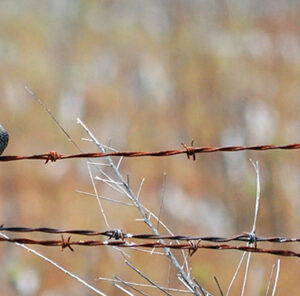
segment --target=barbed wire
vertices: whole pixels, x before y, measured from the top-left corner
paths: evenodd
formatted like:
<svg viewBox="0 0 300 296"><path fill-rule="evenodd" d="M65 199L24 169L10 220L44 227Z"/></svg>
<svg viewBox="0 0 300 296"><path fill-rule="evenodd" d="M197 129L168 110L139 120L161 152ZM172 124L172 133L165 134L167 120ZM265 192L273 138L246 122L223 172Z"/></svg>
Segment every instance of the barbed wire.
<svg viewBox="0 0 300 296"><path fill-rule="evenodd" d="M93 230L79 230L81 229L66 230L44 227L35 228L23 227L5 227L0 225L0 231L4 231L22 233L31 233L36 232L54 234L71 234L91 236L105 236L111 239L119 240L120 239L124 240L128 238L135 239L143 239L147 240L154 239L158 240L161 239L167 240L188 241L202 241L223 243L224 242L239 241L251 243L256 242L285 243L300 242L300 238L280 237L266 237L258 236L252 233L245 232L229 238L224 237L208 236L198 236L176 235L165 235L143 234L135 234L123 232L121 229L115 229L98 232Z"/></svg>
<svg viewBox="0 0 300 296"><path fill-rule="evenodd" d="M196 242L192 241L188 241L187 243L173 243L149 242L137 243L120 240L109 241L107 240L87 240L71 241L71 235L66 240L62 235L60 240L36 240L24 238L6 238L0 237L0 242L6 242L30 245L38 245L54 247L61 247L63 250L67 248L74 252L73 246L108 246L126 248L163 248L175 249L188 250L191 257L198 249L230 250L234 250L246 252L270 254L274 255L290 257L300 257L300 253L288 250L269 249L265 249L256 247L246 246L233 246L225 244L201 244L201 239Z"/></svg>
<svg viewBox="0 0 300 296"><path fill-rule="evenodd" d="M183 143L182 142L183 149L177 149L156 151L152 152L134 151L112 152L88 153L73 154L69 155L60 154L55 151L51 151L47 153L31 155L27 156L20 155L0 156L0 161L4 162L11 161L30 159L41 160L45 160L45 163L52 162L59 160L75 158L92 158L115 157L163 157L177 155L182 154L186 154L188 158L192 157L194 161L196 158L196 154L202 153L223 152L235 152L249 150L255 151L278 150L293 150L300 149L300 143L289 144L285 145L266 145L244 146L230 146L210 147L206 146L198 147L189 146Z"/></svg>

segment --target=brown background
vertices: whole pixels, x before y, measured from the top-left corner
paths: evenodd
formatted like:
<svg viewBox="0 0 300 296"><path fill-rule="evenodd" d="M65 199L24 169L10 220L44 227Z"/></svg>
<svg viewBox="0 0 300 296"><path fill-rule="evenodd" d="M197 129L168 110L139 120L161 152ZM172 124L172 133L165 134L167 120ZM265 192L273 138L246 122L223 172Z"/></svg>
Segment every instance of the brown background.
<svg viewBox="0 0 300 296"><path fill-rule="evenodd" d="M47 105L66 129L86 152L98 151L93 144L80 140L87 135L75 122L79 116L103 143L109 143L118 150L153 150L180 148L180 143L195 140L195 145L278 144L300 142L299 132L300 124L300 29L299 25L300 3L296 1L190 1L3 1L0 6L0 122L10 132L10 142L5 154L32 154L55 150L65 154L77 152L47 114L25 91L24 86L31 88ZM168 174L162 218L174 232L180 234L229 236L251 230L255 203L255 173L249 159L260 160L261 186L261 202L257 227L257 235L299 237L300 184L299 151L260 152L219 153L198 156L196 162L189 161L183 156L160 159L128 159L123 162L122 173L129 174L132 187L136 192L142 177L147 178L140 198L154 213L158 213L164 171ZM75 192L75 190L93 191L85 160L67 160L45 166L42 161L23 161L0 164L0 224L11 226L106 229L95 199ZM0 243L0 286L2 295L26 295L22 280L27 287L35 283L30 295L94 295L84 287L42 260L14 245ZM118 251L104 248L76 248L74 253L46 247L34 247L41 252L110 295L119 295L119 291L110 284L93 280L99 276L110 277L117 275L129 280L141 280L123 264L123 258ZM195 278L211 292L218 293L213 278L215 274L225 292L242 253L230 251L204 251L200 250L189 260ZM264 295L275 256L257 254L252 256L246 295ZM151 256L129 251L132 261L154 280L164 285L168 283L168 262L160 256ZM299 289L299 258L281 258L281 266L277 295L296 295ZM119 227L131 232L149 231L134 220L138 215L120 207L103 203L112 227ZM231 295L240 294L242 279L240 273ZM171 269L170 284L182 288L176 280L176 272ZM99 191L114 196L113 192L106 191L99 183ZM290 243L286 248L300 252L298 247ZM27 235L36 238L50 238L45 235ZM283 246L266 244L266 247L279 248Z"/></svg>

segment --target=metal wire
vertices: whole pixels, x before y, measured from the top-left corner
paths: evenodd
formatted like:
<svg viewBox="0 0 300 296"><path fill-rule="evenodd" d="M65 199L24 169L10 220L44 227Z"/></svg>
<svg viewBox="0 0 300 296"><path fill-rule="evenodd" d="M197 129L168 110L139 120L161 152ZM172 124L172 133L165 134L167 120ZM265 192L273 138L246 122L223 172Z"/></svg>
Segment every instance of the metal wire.
<svg viewBox="0 0 300 296"><path fill-rule="evenodd" d="M112 238L117 240L130 238L135 239L143 239L148 240L153 239L157 240L161 239L183 241L202 241L222 243L223 242L239 241L252 243L257 242L284 243L300 242L300 238L278 237L264 237L258 236L252 233L243 233L229 238L212 236L198 236L176 235L165 235L143 234L138 234L126 233L119 229L108 230L100 232L92 230L83 230L77 229L69 230L65 230L53 228L42 227L38 228L20 227L8 227L0 226L0 231L4 231L22 233L31 233L36 232L54 234L71 234L91 236L98 236L102 235L112 239Z"/></svg>
<svg viewBox="0 0 300 296"><path fill-rule="evenodd" d="M201 244L201 240L196 243L194 241L190 241L186 243L169 243L151 242L137 243L129 242L122 240L116 240L110 241L104 240L87 240L71 241L71 235L66 240L62 235L60 240L37 240L22 238L16 238L12 239L8 238L0 238L0 242L6 242L23 244L30 245L38 245L54 247L60 247L63 249L68 248L72 251L74 251L73 246L77 245L80 246L107 246L127 248L159 248L182 249L188 250L191 257L198 249L230 250L234 250L246 252L257 253L269 254L281 256L292 257L300 257L300 253L288 250L269 249L265 249L256 247L244 246L233 246L226 244Z"/></svg>
<svg viewBox="0 0 300 296"><path fill-rule="evenodd" d="M44 227L40 228L14 227L5 227L1 226L0 231L18 232L25 233L39 232L53 234L71 234L91 236L97 236L102 235L115 240L89 240L71 241L71 237L70 235L66 241L62 235L60 240L36 240L24 238L18 238L12 239L0 238L0 242L6 242L26 244L33 244L47 246L62 247L62 249L68 248L73 251L72 246L78 245L83 246L110 246L128 248L139 248L143 247L148 248L160 248L183 249L187 249L191 256L199 249L203 248L207 249L224 250L234 250L261 253L265 253L282 256L293 256L300 257L300 253L287 250L265 249L256 247L258 242L288 243L289 242L300 242L300 238L274 237L262 237L247 233L243 233L239 235L229 238L205 236L192 236L180 235L168 236L148 234L138 234L124 233L121 229L110 230L99 232L91 230L63 230L52 228L48 228ZM251 242L255 241L255 247L245 246L235 246L224 244L202 244L203 241L207 241L213 243L220 243L236 241ZM132 239L157 240L155 241L138 243L125 240L130 238ZM167 240L173 240L169 243L162 243L158 241L162 239ZM185 241L185 243L174 243L174 241Z"/></svg>
<svg viewBox="0 0 300 296"><path fill-rule="evenodd" d="M210 147L197 147L189 146L183 143L182 142L183 149L164 150L151 152L135 151L111 152L89 153L84 153L68 155L59 154L59 153L55 151L51 151L47 153L26 156L18 155L4 156L0 156L0 161L14 161L19 160L32 159L45 160L45 164L50 161L54 162L58 160L74 158L89 158L116 157L163 157L177 155L182 154L186 154L188 158L192 157L194 161L196 158L196 154L201 153L224 152L234 152L248 150L256 151L277 150L291 150L300 149L300 143L291 144L283 145L266 145L244 146L232 146Z"/></svg>

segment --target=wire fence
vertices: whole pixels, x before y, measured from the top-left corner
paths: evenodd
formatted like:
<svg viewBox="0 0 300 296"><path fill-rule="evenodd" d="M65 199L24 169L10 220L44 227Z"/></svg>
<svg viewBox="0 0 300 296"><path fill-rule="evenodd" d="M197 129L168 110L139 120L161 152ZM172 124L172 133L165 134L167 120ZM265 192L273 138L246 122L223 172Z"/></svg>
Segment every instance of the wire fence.
<svg viewBox="0 0 300 296"><path fill-rule="evenodd" d="M189 160L191 156L194 161L196 158L196 154L204 153L223 152L235 152L248 150L253 151L280 150L293 150L300 149L300 143L289 144L283 145L266 145L244 146L237 146L203 147L194 147L191 145L189 146L183 143L182 142L183 149L162 150L153 152L133 151L110 152L86 153L73 154L69 155L60 154L56 151L51 151L47 153L31 155L28 156L20 155L0 156L0 161L5 162L9 161L26 160L34 159L35 160L45 160L45 163L52 162L59 160L77 158L92 158L115 157L164 157L177 155L182 154L186 154Z"/></svg>
<svg viewBox="0 0 300 296"><path fill-rule="evenodd" d="M251 151L284 150L290 151L300 149L300 143L281 145L229 146L211 147L205 146L195 147L193 141L188 145L181 143L183 149L162 150L150 152L140 151L117 151L100 143L84 123L79 118L77 121L87 133L90 139L100 151L96 153L84 153L42 101L30 90L26 89L33 98L38 101L80 153L68 155L61 154L56 151L51 151L47 153L31 155L14 155L0 156L2 162L31 159L42 160L46 163L64 159L81 158L105 158L101 165L110 167L110 172L103 170L99 163L88 163L88 168L91 181L100 210L108 230L102 231L83 229L60 229L45 227L34 228L24 227L5 227L0 224L0 242L14 243L29 250L77 280L100 295L106 295L101 291L97 290L86 282L30 248L26 245L37 245L51 247L58 247L63 250L67 249L74 251L76 246L87 247L104 247L133 249L139 251L166 256L176 271L177 279L187 288L184 292L196 295L213 295L201 286L196 279L191 277L191 269L187 260L187 256L193 256L199 249L243 251L243 254L225 294L228 296L247 252L248 254L241 295L244 295L249 266L250 257L251 253L258 253L289 257L300 257L300 252L286 248L286 243L300 243L300 238L284 237L280 236L266 237L256 235L256 220L258 212L260 195L260 187L258 163L251 161L255 169L257 178L257 189L254 222L250 233L246 232L231 237L175 235L160 219L160 213L156 215L142 204L139 198L143 180L136 195L130 187L128 174L126 178L120 171L120 165L123 157L164 157L183 154L189 159L196 160L196 155L201 153ZM107 217L101 203L101 199L106 199L98 194L95 181L100 181L128 199L129 203L125 204L135 207L138 211L141 217L135 221L143 221L152 233L129 233L119 229L110 229ZM59 239L46 239L41 240L22 237L9 237L3 234L4 231L12 233L43 233L49 235L60 235ZM114 286L129 295L133 295L128 288L136 290L143 295L148 295L141 290L137 290L138 283L133 283L114 277L113 282ZM161 291L170 296L170 287L164 287L156 283L131 264L126 259L124 262L138 274L148 281L149 285ZM265 248L264 243L277 243L284 244L282 249ZM278 260L273 288L275 292L281 262ZM76 235L92 237L96 239L74 239L70 236ZM173 250L180 250L181 257L173 255ZM163 227L165 235L160 235L159 226ZM111 157L121 157L116 164ZM220 292L223 296L218 280L214 277ZM94 166L96 171L95 176L89 167ZM268 285L268 290L271 285L272 273ZM110 201L120 203L112 198ZM98 236L104 236L104 239L99 239ZM174 292L182 291L174 288ZM161 252L155 251L162 248ZM120 202L121 206L126 202ZM163 206L162 201L160 211Z"/></svg>
<svg viewBox="0 0 300 296"><path fill-rule="evenodd" d="M119 229L100 232L89 230L63 230L52 228L37 228L15 227L1 227L0 231L5 231L21 233L27 233L38 232L50 234L61 234L61 240L36 240L24 238L0 238L0 242L7 242L34 245L38 245L54 247L68 248L74 252L73 246L110 246L124 248L163 248L188 250L190 257L199 249L232 250L268 254L291 257L300 257L300 253L289 250L268 249L258 248L258 242L287 243L296 242L300 242L300 238L274 237L261 237L251 233L244 233L230 238L218 237L204 236L168 235L139 234L125 233ZM105 236L112 240L86 240L72 241L70 235L66 240L62 234L71 234L91 236ZM250 244L254 244L254 247L246 246L235 246L224 244L202 244L202 241L220 243L238 241L246 242ZM142 239L147 240L154 239L158 241L140 243L127 241L127 239ZM168 243L162 243L161 240L172 240ZM178 243L178 241L184 241L187 243ZM177 241L175 244L173 241Z"/></svg>
<svg viewBox="0 0 300 296"><path fill-rule="evenodd" d="M54 234L69 234L91 236L105 236L111 239L119 240L120 239L124 240L128 238L137 239L143 239L147 240L152 239L160 240L161 239L183 241L197 241L220 242L226 242L239 241L252 243L257 242L283 243L287 243L300 242L300 238L278 237L266 237L258 236L252 233L243 233L229 238L212 236L198 236L176 235L164 235L144 234L140 234L126 233L119 229L108 230L100 232L92 230L81 230L79 229L65 230L53 228L39 227L40 228L18 227L5 227L1 226L0 231L4 231L22 233L29 233L36 232Z"/></svg>
<svg viewBox="0 0 300 296"><path fill-rule="evenodd" d="M268 243L278 243L282 244L300 242L300 238L284 237L280 236L268 237L257 236L254 229L251 233L245 232L232 237L202 236L176 235L172 234L166 235L161 235L154 229L152 224L145 214L143 207L130 189L128 181L120 178L121 183L128 192L135 205L139 208L146 224L153 230L153 234L143 233L127 233L120 229L111 229L103 231L99 231L84 229L61 229L45 227L34 228L24 227L8 227L0 226L0 231L4 231L14 233L30 233L61 234L60 239L37 240L22 237L12 238L5 236L0 237L0 242L5 242L18 244L23 246L30 245L37 245L51 247L58 247L63 250L68 249L74 253L76 246L87 247L104 247L123 248L164 255L169 255L172 262L183 273L177 278L187 285L185 286L196 295L212 295L192 280L189 275L184 272L178 264L174 256L169 250L180 250L186 254L182 256L186 262L186 256L192 256L200 249L219 250L217 251L228 250L237 251L250 254L252 253L269 254L275 256L292 257L296 257L300 258L299 252L284 248L280 249L270 248L265 248L257 244ZM64 155L54 151L42 154L24 156L20 155L0 156L0 161L10 161L30 159L44 160L46 163L58 160L77 158L105 158L109 160L112 167L117 171L119 164L116 167L109 157L163 157L184 154L190 159L196 160L196 154L216 152L233 152L249 150L256 151L279 150L295 150L300 148L300 143L284 145L229 146L215 147L193 147L193 141L190 146L182 143L184 149L178 150L164 150L151 152L135 151L126 151L120 152L116 151L108 152L109 147L99 146L103 152L97 153L84 153L68 155ZM108 239L103 240L98 239L90 240L73 240L71 235L92 236L103 236ZM114 281L115 286L124 291L124 286L122 287ZM158 253L155 249L163 249L165 253ZM158 287L169 295L166 288ZM237 245L238 242L246 244L244 245ZM228 288L228 294L231 287L231 284ZM70 235L66 238L62 235ZM161 222L158 217L158 224ZM101 291L99 295L104 295ZM256 170L258 173L258 166Z"/></svg>
<svg viewBox="0 0 300 296"><path fill-rule="evenodd" d="M147 242L139 243L129 242L122 240L116 240L112 241L104 240L86 240L72 241L70 236L66 239L62 236L60 240L36 240L24 238L13 238L15 239L7 238L0 238L0 241L5 242L16 243L28 245L39 245L53 247L60 247L63 249L68 248L72 251L74 251L73 246L84 246L88 247L93 246L93 247L100 246L107 246L125 248L152 248L150 249L164 248L182 250L188 250L191 257L198 249L230 250L234 250L253 253L259 253L270 254L279 256L294 257L300 257L300 253L288 250L269 249L265 249L256 247L244 246L235 246L224 244L200 244L202 240L198 240L196 243L193 241L189 241L186 243L175 243Z"/></svg>

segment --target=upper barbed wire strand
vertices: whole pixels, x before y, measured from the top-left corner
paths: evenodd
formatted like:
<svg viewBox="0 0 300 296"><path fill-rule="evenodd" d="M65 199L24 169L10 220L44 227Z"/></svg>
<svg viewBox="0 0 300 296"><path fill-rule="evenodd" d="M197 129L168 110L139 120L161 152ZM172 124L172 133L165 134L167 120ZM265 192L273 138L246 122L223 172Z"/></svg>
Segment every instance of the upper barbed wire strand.
<svg viewBox="0 0 300 296"><path fill-rule="evenodd" d="M92 158L115 157L163 157L177 155L181 154L185 154L189 157L192 156L195 161L195 154L202 153L225 152L235 152L248 150L253 151L280 150L293 150L300 149L300 143L289 144L283 145L265 145L243 146L227 146L213 147L205 146L197 147L189 146L183 143L182 144L185 149L177 149L156 151L152 152L134 151L109 152L91 153L85 153L66 155L60 154L55 151L51 151L47 153L25 156L20 155L0 156L0 161L11 161L29 159L37 159L42 160L55 162L57 160L67 159L74 158Z"/></svg>

